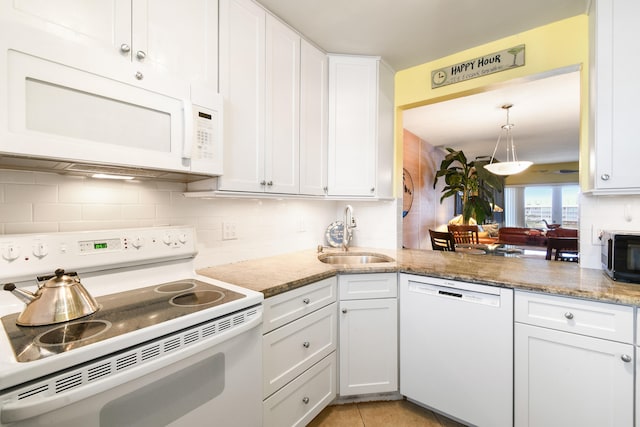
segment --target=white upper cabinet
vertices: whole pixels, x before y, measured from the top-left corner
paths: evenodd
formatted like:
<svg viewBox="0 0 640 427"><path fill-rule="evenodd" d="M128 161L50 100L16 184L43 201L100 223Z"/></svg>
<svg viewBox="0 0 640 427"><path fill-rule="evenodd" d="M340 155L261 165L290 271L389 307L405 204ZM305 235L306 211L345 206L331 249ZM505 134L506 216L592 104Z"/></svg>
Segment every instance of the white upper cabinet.
<svg viewBox="0 0 640 427"><path fill-rule="evenodd" d="M640 156L640 146L636 140L636 124L640 111L637 101L640 97L640 86L633 71L640 68L640 56L631 52L637 51L637 40L640 35L636 19L640 14L640 3L636 0L600 0L591 3L590 20L590 77L591 81L590 118L590 159L596 163L590 166L591 173L589 189L595 194L640 194L640 170L637 166L637 160Z"/></svg>
<svg viewBox="0 0 640 427"><path fill-rule="evenodd" d="M338 196L367 196L390 197L392 193L393 141L393 73L376 57L329 55L329 125L328 194Z"/></svg>
<svg viewBox="0 0 640 427"><path fill-rule="evenodd" d="M285 25L272 16L267 14L266 19L266 102L265 169L266 191L277 193L288 193L295 194L299 192L299 148L300 52L300 36Z"/></svg>
<svg viewBox="0 0 640 427"><path fill-rule="evenodd" d="M328 151L327 142L328 88L328 62L327 55L323 52L304 40L301 41L301 74L300 97L300 194L321 195L326 194L327 182L327 155Z"/></svg>
<svg viewBox="0 0 640 427"><path fill-rule="evenodd" d="M286 194L323 194L323 172L322 163L326 158L326 131L326 55L301 39L300 35L250 0L220 0L220 91L225 100L225 146L224 175L218 181L218 190ZM301 180L304 184L301 191Z"/></svg>
<svg viewBox="0 0 640 427"><path fill-rule="evenodd" d="M220 0L220 93L225 98L224 148L224 167L225 175L219 179L219 189L224 190L263 192L264 172L265 102L265 11L250 0Z"/></svg>
<svg viewBox="0 0 640 427"><path fill-rule="evenodd" d="M94 1L64 0L53 2L42 0L17 0L13 2L3 2L2 11L3 15L18 23L35 27L67 41L111 55L114 61L134 65L130 76L131 82L144 85L146 79L152 79L157 72L182 79L198 86L206 86L217 91L218 25L218 0L195 0L187 2L178 2L167 0L98 0Z"/></svg>

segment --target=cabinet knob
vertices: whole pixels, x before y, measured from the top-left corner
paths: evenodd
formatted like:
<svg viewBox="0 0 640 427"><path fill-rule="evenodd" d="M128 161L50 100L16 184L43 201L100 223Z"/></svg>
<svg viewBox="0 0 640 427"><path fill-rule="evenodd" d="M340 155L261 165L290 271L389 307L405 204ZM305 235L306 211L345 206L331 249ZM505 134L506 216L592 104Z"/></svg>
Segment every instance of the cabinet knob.
<svg viewBox="0 0 640 427"><path fill-rule="evenodd" d="M142 73L138 71L137 73L136 71L135 78L138 80L142 80L144 77Z"/></svg>
<svg viewBox="0 0 640 427"><path fill-rule="evenodd" d="M310 303L310 299L308 298L304 298L302 302L303 302L303 303L308 305Z"/></svg>
<svg viewBox="0 0 640 427"><path fill-rule="evenodd" d="M370 190L371 193L374 193L375 191L375 187L372 187Z"/></svg>
<svg viewBox="0 0 640 427"><path fill-rule="evenodd" d="M601 179L604 181L606 181L610 179L610 175L605 173L601 175Z"/></svg>
<svg viewBox="0 0 640 427"><path fill-rule="evenodd" d="M302 344L304 348L308 348L310 347L310 343L308 341L304 341L306 342L302 342L304 343Z"/></svg>
<svg viewBox="0 0 640 427"><path fill-rule="evenodd" d="M632 359L630 355L624 354L622 355L621 356L621 360L626 363L628 363L632 361Z"/></svg>
<svg viewBox="0 0 640 427"><path fill-rule="evenodd" d="M574 318L574 317L573 313L569 312L566 312L564 315L565 318L570 320Z"/></svg>
<svg viewBox="0 0 640 427"><path fill-rule="evenodd" d="M347 309L345 308L344 308L341 310L343 314L346 314L347 313Z"/></svg>
<svg viewBox="0 0 640 427"><path fill-rule="evenodd" d="M273 181L269 181L265 184L268 186L272 186L273 185Z"/></svg>
<svg viewBox="0 0 640 427"><path fill-rule="evenodd" d="M260 181L260 185L262 186L266 185L266 181L265 180L261 180L263 181Z"/></svg>
<svg viewBox="0 0 640 427"><path fill-rule="evenodd" d="M304 404L308 404L310 400L309 398L305 396L306 397L303 397L302 401Z"/></svg>
<svg viewBox="0 0 640 427"><path fill-rule="evenodd" d="M142 60L146 58L146 54L145 52L140 50L141 51L137 51L136 55L137 59L141 61Z"/></svg>
<svg viewBox="0 0 640 427"><path fill-rule="evenodd" d="M126 53L130 52L131 48L130 47L127 43L122 43L120 47L121 52Z"/></svg>

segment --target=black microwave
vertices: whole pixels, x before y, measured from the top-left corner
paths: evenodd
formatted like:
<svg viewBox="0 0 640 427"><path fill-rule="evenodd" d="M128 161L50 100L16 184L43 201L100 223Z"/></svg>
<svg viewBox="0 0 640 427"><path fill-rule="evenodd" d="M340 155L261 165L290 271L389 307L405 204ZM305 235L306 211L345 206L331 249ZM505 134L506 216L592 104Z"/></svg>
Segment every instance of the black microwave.
<svg viewBox="0 0 640 427"><path fill-rule="evenodd" d="M603 270L613 279L627 282L640 283L640 232L618 231L604 231L602 235L602 240L603 244L601 258Z"/></svg>

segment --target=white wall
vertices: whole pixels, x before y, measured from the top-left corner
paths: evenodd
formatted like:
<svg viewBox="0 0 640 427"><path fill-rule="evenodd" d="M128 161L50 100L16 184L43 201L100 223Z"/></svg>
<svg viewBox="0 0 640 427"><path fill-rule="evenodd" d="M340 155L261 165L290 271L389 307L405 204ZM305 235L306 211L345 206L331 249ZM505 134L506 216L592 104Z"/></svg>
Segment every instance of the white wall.
<svg viewBox="0 0 640 427"><path fill-rule="evenodd" d="M185 184L149 181L141 182L118 182L46 173L0 170L0 234L45 233L63 231L141 227L165 225L191 225L196 227L199 254L196 260L197 268L312 248L324 242L324 231L331 222L342 218L345 202L318 200L226 199L188 199L183 196ZM358 224L353 245L389 248L395 248L397 243L396 202L352 202ZM233 221L237 223L238 240L222 240L222 221Z"/></svg>
<svg viewBox="0 0 640 427"><path fill-rule="evenodd" d="M593 196L581 195L579 203L580 215L580 265L584 268L590 268L601 269L601 263L600 259L601 249L600 243L596 237L598 231L603 229L624 230L640 230L640 196Z"/></svg>

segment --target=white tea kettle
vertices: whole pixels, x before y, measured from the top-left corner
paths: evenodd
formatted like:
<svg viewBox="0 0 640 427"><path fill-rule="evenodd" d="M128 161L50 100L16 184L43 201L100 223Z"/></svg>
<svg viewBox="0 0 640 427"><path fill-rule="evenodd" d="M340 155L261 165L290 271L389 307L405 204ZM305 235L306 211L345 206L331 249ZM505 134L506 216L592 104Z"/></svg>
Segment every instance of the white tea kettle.
<svg viewBox="0 0 640 427"><path fill-rule="evenodd" d="M38 277L38 290L34 293L18 288L12 283L4 284L4 290L11 292L27 304L25 308L19 316L16 323L22 326L39 326L64 322L87 316L96 312L100 307L94 299L80 282L78 275L74 272L65 273L64 269L57 269L52 276Z"/></svg>

